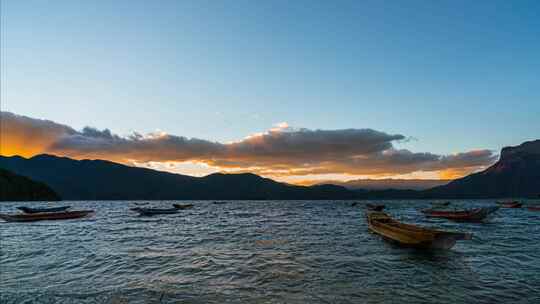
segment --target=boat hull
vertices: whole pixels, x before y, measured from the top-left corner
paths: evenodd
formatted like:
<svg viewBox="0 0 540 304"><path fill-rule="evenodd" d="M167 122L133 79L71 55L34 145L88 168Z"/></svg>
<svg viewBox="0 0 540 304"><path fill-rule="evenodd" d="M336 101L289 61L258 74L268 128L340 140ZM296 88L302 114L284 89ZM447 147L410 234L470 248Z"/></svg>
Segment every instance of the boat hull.
<svg viewBox="0 0 540 304"><path fill-rule="evenodd" d="M52 213L46 213L24 214L17 214L13 215L5 214L0 214L0 218L8 222L29 222L49 220L64 220L82 218L94 213L94 210L83 210L81 211L71 211Z"/></svg>
<svg viewBox="0 0 540 304"><path fill-rule="evenodd" d="M188 209L194 208L192 207L195 205L191 204L182 205L180 204L173 204L174 208L181 210Z"/></svg>
<svg viewBox="0 0 540 304"><path fill-rule="evenodd" d="M503 208L521 208L523 204L517 201L513 202L498 202L499 205Z"/></svg>
<svg viewBox="0 0 540 304"><path fill-rule="evenodd" d="M418 226L401 223L393 219L386 214L381 212L373 212L367 214L368 222L368 230L381 236L385 239L401 246L428 249L449 249L453 247L457 240L466 240L472 238L472 234L464 233L449 232L426 228Z"/></svg>
<svg viewBox="0 0 540 304"><path fill-rule="evenodd" d="M27 207L21 206L23 207L18 207L16 208L28 214L43 213L61 212L65 211L71 207L72 206L67 206L48 208L33 208Z"/></svg>
<svg viewBox="0 0 540 304"><path fill-rule="evenodd" d="M488 208L479 208L468 210L456 211L452 211L436 210L430 209L422 210L426 217L435 218L442 218L455 221L471 221L469 222L481 221L487 218L491 214L498 210L500 207L490 207Z"/></svg>
<svg viewBox="0 0 540 304"><path fill-rule="evenodd" d="M143 216L162 215L179 213L180 209L175 208L167 209L159 209L141 208L131 208L131 210L136 212Z"/></svg>

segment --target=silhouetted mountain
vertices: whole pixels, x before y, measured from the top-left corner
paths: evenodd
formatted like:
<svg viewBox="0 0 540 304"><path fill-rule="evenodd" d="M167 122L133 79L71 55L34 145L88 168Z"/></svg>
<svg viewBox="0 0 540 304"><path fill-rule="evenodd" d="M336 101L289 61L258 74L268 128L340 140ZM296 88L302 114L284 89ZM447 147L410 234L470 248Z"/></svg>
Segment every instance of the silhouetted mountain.
<svg viewBox="0 0 540 304"><path fill-rule="evenodd" d="M540 193L540 140L526 142L516 147L506 147L502 149L499 161L484 171L467 176L453 181L446 185L433 188L423 192L424 196L428 197L451 198L491 198L514 197L537 197Z"/></svg>
<svg viewBox="0 0 540 304"><path fill-rule="evenodd" d="M0 157L0 167L47 184L62 197L69 200L137 200L141 199L154 200L194 199L209 200L248 200L325 199L329 200L350 199L385 199L462 198L537 197L540 193L540 139L514 147L507 147L502 150L500 160L486 170L453 181L445 185L422 191L397 189L377 190L369 190L363 189L349 190L342 186L334 185L297 186L278 182L252 174L213 174L203 177L194 177L123 165L107 161L97 160L76 160L48 155L39 155L28 159L16 156L12 157Z"/></svg>
<svg viewBox="0 0 540 304"><path fill-rule="evenodd" d="M388 178L386 179L360 179L343 182L339 181L327 181L323 182L326 183L343 186L349 189L354 190L360 189L365 190L424 190L447 184L452 180L419 179L392 179Z"/></svg>
<svg viewBox="0 0 540 304"><path fill-rule="evenodd" d="M53 201L60 200L60 197L51 189L43 183L34 181L26 177L18 175L4 169L0 169L0 201Z"/></svg>
<svg viewBox="0 0 540 304"><path fill-rule="evenodd" d="M39 155L28 159L16 156L12 157L0 157L0 167L45 183L60 194L64 199L73 200L109 200L122 199L129 200L146 199L150 200L197 199L247 199L251 200L280 199L348 199L354 198L356 194L340 186L328 185L322 185L310 187L296 186L278 182L252 174L212 174L201 178L163 172L144 168L132 167L101 160L77 160L49 155Z"/></svg>

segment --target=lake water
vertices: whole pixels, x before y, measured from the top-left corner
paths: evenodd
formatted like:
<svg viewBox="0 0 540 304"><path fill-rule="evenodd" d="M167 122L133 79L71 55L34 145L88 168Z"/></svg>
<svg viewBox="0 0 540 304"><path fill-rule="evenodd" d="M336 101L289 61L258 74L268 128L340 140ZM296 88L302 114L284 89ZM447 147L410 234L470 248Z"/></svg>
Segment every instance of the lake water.
<svg viewBox="0 0 540 304"><path fill-rule="evenodd" d="M429 206L427 201L385 201L389 213L403 221L458 231L474 232L473 241L459 241L452 250L429 253L397 247L368 232L361 202L354 208L350 202L295 201L233 202L223 205L197 201L194 208L177 214L141 218L129 210L136 202L61 202L77 209L96 209L92 217L76 220L26 223L0 223L0 303L540 303L540 213L521 209L500 209L488 223L456 223L426 218L417 210ZM41 204L31 203L1 203L0 210L4 213L16 212L15 206ZM453 202L458 206L491 205L490 201ZM170 202L150 202L152 206L170 206Z"/></svg>

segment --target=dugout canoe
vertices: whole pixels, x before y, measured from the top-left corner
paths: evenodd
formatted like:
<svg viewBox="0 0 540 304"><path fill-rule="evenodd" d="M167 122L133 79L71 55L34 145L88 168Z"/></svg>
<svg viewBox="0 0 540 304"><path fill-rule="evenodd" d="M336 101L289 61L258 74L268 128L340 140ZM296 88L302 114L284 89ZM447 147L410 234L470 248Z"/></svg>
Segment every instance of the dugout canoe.
<svg viewBox="0 0 540 304"><path fill-rule="evenodd" d="M48 220L63 220L81 218L89 215L95 212L92 210L81 210L79 211L70 211L50 213L45 213L23 214L0 214L0 218L8 222L28 222Z"/></svg>
<svg viewBox="0 0 540 304"><path fill-rule="evenodd" d="M21 206L16 208L28 214L41 213L61 212L65 211L71 207L71 206L52 207L48 208L33 208L24 206Z"/></svg>
<svg viewBox="0 0 540 304"><path fill-rule="evenodd" d="M442 218L455 221L481 221L499 209L498 205L493 207L476 208L467 210L453 210L455 211L444 210L428 209L422 210L426 217L437 218Z"/></svg>
<svg viewBox="0 0 540 304"><path fill-rule="evenodd" d="M451 232L428 228L399 222L383 212L370 212L367 214L368 228L370 231L379 235L388 240L403 246L427 249L449 249L453 247L458 240L468 240L472 239L472 234L468 233L455 232Z"/></svg>

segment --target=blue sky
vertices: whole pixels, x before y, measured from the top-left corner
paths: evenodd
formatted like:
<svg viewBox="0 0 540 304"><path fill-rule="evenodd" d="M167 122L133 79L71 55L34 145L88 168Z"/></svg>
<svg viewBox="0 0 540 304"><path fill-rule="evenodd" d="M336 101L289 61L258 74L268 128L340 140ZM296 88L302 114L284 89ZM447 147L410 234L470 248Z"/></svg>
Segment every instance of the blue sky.
<svg viewBox="0 0 540 304"><path fill-rule="evenodd" d="M223 142L241 139L250 134L263 131L280 122L311 129L368 128L415 138L399 147L442 154L481 148L497 150L506 145L514 145L540 136L540 1L175 1L24 1L2 0L1 86L2 110L63 123L78 129L88 125L123 135L135 131L144 133L161 130L174 134Z"/></svg>

